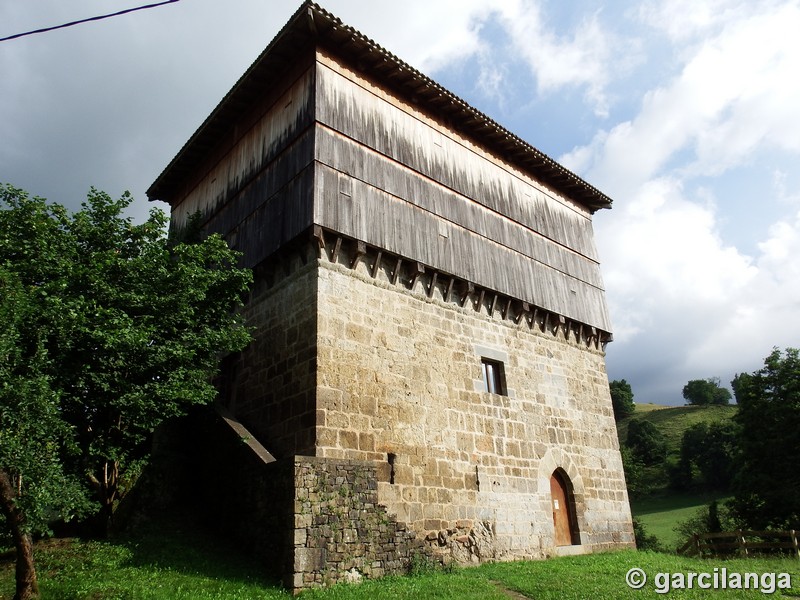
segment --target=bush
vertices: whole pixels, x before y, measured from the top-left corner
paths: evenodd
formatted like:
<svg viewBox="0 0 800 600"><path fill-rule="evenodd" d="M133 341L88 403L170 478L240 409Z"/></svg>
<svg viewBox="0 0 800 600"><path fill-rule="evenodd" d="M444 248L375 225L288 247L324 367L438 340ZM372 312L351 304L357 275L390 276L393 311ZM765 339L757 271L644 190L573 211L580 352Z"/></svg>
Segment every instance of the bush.
<svg viewBox="0 0 800 600"><path fill-rule="evenodd" d="M725 531L730 531L737 528L729 509L724 506L720 508L718 503L715 499L707 506L698 509L694 515L688 519L680 522L673 530L679 534L683 541L688 540L692 535Z"/></svg>
<svg viewBox="0 0 800 600"><path fill-rule="evenodd" d="M640 551L651 551L660 552L664 550L656 535L648 533L643 523L637 519L633 517L633 528L637 549Z"/></svg>
<svg viewBox="0 0 800 600"><path fill-rule="evenodd" d="M620 449L627 489L631 498L640 498L648 495L652 490L652 486L648 483L644 465L640 459L634 455L631 449L624 445Z"/></svg>
<svg viewBox="0 0 800 600"><path fill-rule="evenodd" d="M609 386L615 420L619 421L634 414L635 409L634 396L630 384L624 379L620 380L615 380L610 382Z"/></svg>
<svg viewBox="0 0 800 600"><path fill-rule="evenodd" d="M650 466L663 463L666 457L667 451L666 443L663 434L652 422L641 419L632 419L628 425L628 431L625 444L630 448L634 456L638 458L645 465Z"/></svg>
<svg viewBox="0 0 800 600"><path fill-rule="evenodd" d="M452 562L446 565L441 561L424 552L419 551L414 553L410 558L408 569L409 576L422 576L437 572L450 572L454 569Z"/></svg>

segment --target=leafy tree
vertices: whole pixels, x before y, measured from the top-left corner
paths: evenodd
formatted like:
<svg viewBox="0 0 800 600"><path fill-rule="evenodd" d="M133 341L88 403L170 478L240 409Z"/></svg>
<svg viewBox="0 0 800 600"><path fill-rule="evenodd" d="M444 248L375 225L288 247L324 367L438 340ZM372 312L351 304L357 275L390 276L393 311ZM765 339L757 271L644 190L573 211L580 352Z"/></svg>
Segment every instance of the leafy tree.
<svg viewBox="0 0 800 600"><path fill-rule="evenodd" d="M737 456L737 427L735 423L727 421L709 423L697 423L685 430L682 436L680 458L678 465L687 488L694 478L695 471L697 471L706 487L718 490L729 489L735 473Z"/></svg>
<svg viewBox="0 0 800 600"><path fill-rule="evenodd" d="M73 430L59 415L59 394L51 388L49 378L42 372L47 359L42 330L36 326L38 305L31 299L31 294L13 273L0 266L0 512L10 533L18 556L16 598L26 598L38 593L36 574L33 568L32 533L47 531L48 520L57 517L66 519L75 514L81 514L89 508L78 476L68 471L62 459L63 455L74 454Z"/></svg>
<svg viewBox="0 0 800 600"><path fill-rule="evenodd" d="M2 435L0 471L12 486L2 486L4 512L15 539L30 534L42 517L60 507L65 515L86 505L78 493L53 497L53 482L74 483L76 472L89 481L106 524L119 498L128 490L148 456L150 434L164 419L183 414L191 405L209 403L216 394L211 382L222 354L241 349L250 339L236 311L252 277L249 272L235 267L237 257L219 236L211 236L194 244L170 243L165 235L166 215L154 209L144 224L136 225L121 215L132 199L126 193L119 201L92 189L81 210L71 215L61 206L44 202L8 185L0 188L0 258L4 286L14 293L3 296L3 353L13 357L0 372ZM32 559L18 552L18 598L36 593ZM27 584L20 590L20 569Z"/></svg>
<svg viewBox="0 0 800 600"><path fill-rule="evenodd" d="M691 380L684 387L682 391L683 396L691 405L728 405L731 398L731 392L725 388L721 387L719 378L714 377L703 380Z"/></svg>
<svg viewBox="0 0 800 600"><path fill-rule="evenodd" d="M734 520L729 510L724 507L720 508L717 501L713 500L708 505L697 509L693 515L677 524L674 530L680 537L682 541L686 541L692 536L696 534L700 534L724 531L730 531L739 528L739 524Z"/></svg>
<svg viewBox="0 0 800 600"><path fill-rule="evenodd" d="M739 409L735 418L740 426L738 438L741 452L741 463L736 482L736 494L732 504L738 518L749 527L759 529L770 527L800 530L800 415L800 350L790 347L783 352L776 348L765 360L763 368L751 374L737 374L732 383Z"/></svg>
<svg viewBox="0 0 800 600"><path fill-rule="evenodd" d="M632 452L630 448L623 444L620 449L627 489L631 498L639 498L645 496L650 493L652 489L647 480L644 464L640 458Z"/></svg>
<svg viewBox="0 0 800 600"><path fill-rule="evenodd" d="M630 416L634 413L635 409L634 396L630 384L624 379L611 381L609 385L615 419L617 421Z"/></svg>
<svg viewBox="0 0 800 600"><path fill-rule="evenodd" d="M629 422L626 440L626 444L631 450L634 456L641 460L644 465L650 466L663 463L666 457L667 449L664 437L660 430L651 422L641 419L634 419Z"/></svg>

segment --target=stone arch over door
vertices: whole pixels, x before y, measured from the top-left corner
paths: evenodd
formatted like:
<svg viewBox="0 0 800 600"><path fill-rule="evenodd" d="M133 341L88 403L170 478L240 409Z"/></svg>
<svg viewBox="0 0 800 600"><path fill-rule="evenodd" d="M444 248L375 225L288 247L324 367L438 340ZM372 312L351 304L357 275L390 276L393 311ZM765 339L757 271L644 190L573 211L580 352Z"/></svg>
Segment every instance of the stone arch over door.
<svg viewBox="0 0 800 600"><path fill-rule="evenodd" d="M578 545L586 543L587 525L585 517L584 487L582 478L576 466L569 456L560 449L554 448L547 451L540 463L538 473L538 485L540 497L548 515L553 515L553 478L559 481L564 491L564 499L566 507L559 506L559 510L567 510L567 516L569 525L567 540L562 539L560 544L555 535L555 522L553 522L554 539L553 546L564 545Z"/></svg>

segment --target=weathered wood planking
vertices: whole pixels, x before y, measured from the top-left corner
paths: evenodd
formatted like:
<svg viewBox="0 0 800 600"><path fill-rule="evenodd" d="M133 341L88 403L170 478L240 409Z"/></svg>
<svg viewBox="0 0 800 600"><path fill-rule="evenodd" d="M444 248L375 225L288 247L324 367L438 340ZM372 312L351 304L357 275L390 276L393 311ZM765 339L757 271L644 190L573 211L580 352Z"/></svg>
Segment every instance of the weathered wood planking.
<svg viewBox="0 0 800 600"><path fill-rule="evenodd" d="M212 215L225 205L255 178L306 129L313 125L314 83L314 68L309 68L282 94L271 105L264 115L248 129L239 133L235 143L208 171L199 182L172 210L173 225L178 227L184 224L187 216L198 211L207 216Z"/></svg>
<svg viewBox="0 0 800 600"><path fill-rule="evenodd" d="M448 273L605 331L612 330L602 288L587 283L477 234L359 180L349 178L348 194L342 193L341 179L346 176L324 165L318 165L314 222L322 226L431 266Z"/></svg>
<svg viewBox="0 0 800 600"><path fill-rule="evenodd" d="M245 202L251 197L260 202L252 202L254 209L239 222L236 227L227 231L226 235L237 250L244 253L243 264L248 267L253 267L307 230L312 221L315 178L313 165L309 165L306 169L297 174L271 196L264 196L264 187L256 185L249 188L241 197ZM209 230L218 232L217 225L212 219L209 226Z"/></svg>
<svg viewBox="0 0 800 600"><path fill-rule="evenodd" d="M332 59L321 54L317 80L317 120L332 128L485 206L525 225L536 232L595 260L597 256L591 228L591 216L588 210L533 182L530 178L451 132L444 135L445 129L414 109L362 79Z"/></svg>
<svg viewBox="0 0 800 600"><path fill-rule="evenodd" d="M446 221L459 226L596 287L602 288L603 284L598 263L506 217L427 178L423 177L400 164L326 128L321 127L317 129L316 156L320 162L342 173L347 173L352 177L437 215ZM463 257L466 262L471 257Z"/></svg>
<svg viewBox="0 0 800 600"><path fill-rule="evenodd" d="M590 210L553 192L497 157L491 155L344 68L328 57L319 54L321 61L297 78L216 162L172 212L177 226L198 209L205 215L208 229L228 236L245 255L245 264L254 266L315 223L454 275L606 331L611 330L593 238Z"/></svg>
<svg viewBox="0 0 800 600"><path fill-rule="evenodd" d="M248 252L254 252L263 258L263 251L274 252L280 245L290 240L287 235L297 236L312 224L314 134L313 129L308 129L268 164L251 181L218 207L217 211L207 216L206 226L208 230L227 235L241 226L256 213L261 214L266 221L257 225L262 232L261 242L265 249L247 248ZM302 195L287 191L288 188L305 190ZM297 178L309 180L304 184L298 184L293 181ZM245 250L237 240L237 248Z"/></svg>

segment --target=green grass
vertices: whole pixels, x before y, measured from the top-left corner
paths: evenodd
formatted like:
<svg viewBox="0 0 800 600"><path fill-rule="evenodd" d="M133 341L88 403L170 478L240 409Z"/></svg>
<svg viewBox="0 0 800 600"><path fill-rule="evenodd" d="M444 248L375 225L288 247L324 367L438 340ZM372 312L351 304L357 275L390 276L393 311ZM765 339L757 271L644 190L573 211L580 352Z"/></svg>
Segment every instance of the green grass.
<svg viewBox="0 0 800 600"><path fill-rule="evenodd" d="M724 566L729 572L788 572L794 585L789 595L800 595L800 561L793 559L706 560L683 558L670 554L628 551L534 561L488 564L473 568L455 568L452 572L432 571L418 576L390 577L354 585L343 584L304 592L299 598L309 600L367 600L387 598L474 600L508 600L510 590L529 598L561 600L592 598L660 598L653 581L657 573L712 572ZM127 546L104 542L68 542L38 548L43 599L85 599L210 598L219 599L272 598L288 600L289 594L267 581L261 581L244 566L253 564L237 555L206 555L196 552L177 558L177 564L164 565L164 557L135 557L138 551ZM642 590L633 591L625 583L625 575L633 567L642 568L651 580ZM764 598L759 590L737 591L714 591L715 598ZM9 599L13 588L13 570L6 566L0 572L0 588ZM671 592L681 598L704 598L710 592L700 589ZM172 551L190 549L170 542L166 545Z"/></svg>
<svg viewBox="0 0 800 600"><path fill-rule="evenodd" d="M718 561L685 558L660 553L626 551L615 553L599 554L535 562L513 563L498 563L484 566L476 570L476 575L501 581L508 588L538 600L561 600L599 598L656 598L665 596L656 592L653 580L658 573L712 572L715 567L726 567L728 571L747 572L787 572L791 574L793 587L791 593L797 595L800 589L800 562L795 559ZM633 567L642 568L648 576L649 581L642 590L632 590L624 583L626 573ZM758 590L738 591L713 591L714 597L727 598L764 598L763 594ZM668 597L689 598L707 598L710 590L693 589L671 592Z"/></svg>
<svg viewBox="0 0 800 600"><path fill-rule="evenodd" d="M134 539L111 542L52 541L38 545L36 550L43 599L80 600L121 599L290 599L290 595L272 582L259 578L259 565L232 547L221 547L210 539L192 531L162 531ZM502 600L524 597L540 599L629 598L659 598L652 580L658 572L713 572L715 567L740 572L789 572L794 584L792 594L800 596L800 561L793 559L703 560L649 552L624 551L537 561L488 564L473 568L454 568L452 572L430 571L415 576L389 577L354 585L340 584L332 587L304 592L299 598L309 600L367 600L389 598L403 599ZM0 598L9 599L13 591L13 566L9 560L0 558ZM639 567L648 574L650 581L642 591L632 591L625 583L625 575L632 567ZM720 598L764 598L760 590L715 592ZM709 591L695 589L671 593L680 598L705 598Z"/></svg>
<svg viewBox="0 0 800 600"><path fill-rule="evenodd" d="M685 542L674 530L678 523L695 516L696 512L707 505L714 499L721 501L728 499L711 494L704 495L678 494L673 494L631 500L631 508L633 515L643 523L648 533L656 536L666 550L673 550Z"/></svg>
<svg viewBox="0 0 800 600"><path fill-rule="evenodd" d="M134 538L126 538L110 541L50 540L36 544L35 557L42 596L45 600L156 599L215 600L219 598L242 599L288 599L292 597L274 583L259 576L263 569L254 561L240 553L235 547L221 545L214 539L190 527L171 525L153 529ZM11 600L14 588L14 572L12 559L0 560L0 600Z"/></svg>
<svg viewBox="0 0 800 600"><path fill-rule="evenodd" d="M655 410L661 410L666 409L671 407L665 405L650 403L635 403L635 413L641 416L643 413L648 412Z"/></svg>
<svg viewBox="0 0 800 600"><path fill-rule="evenodd" d="M663 434L667 445L668 453L675 455L679 454L682 436L684 431L693 425L702 422L708 423L729 420L736 414L737 409L736 405L720 406L694 406L666 407L650 404L637 404L633 416L620 421L617 426L619 439L621 443L626 440L628 424L631 419L643 419L654 423Z"/></svg>

